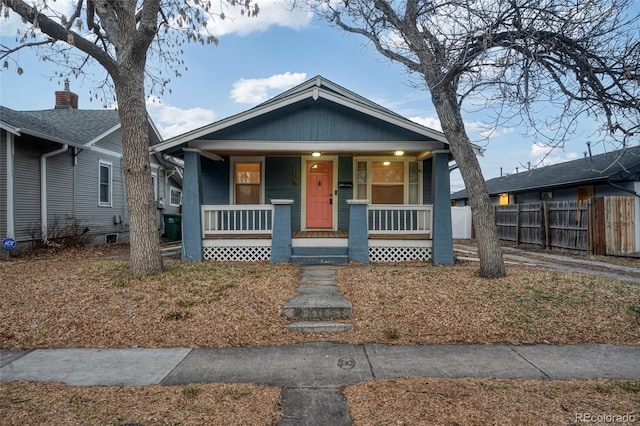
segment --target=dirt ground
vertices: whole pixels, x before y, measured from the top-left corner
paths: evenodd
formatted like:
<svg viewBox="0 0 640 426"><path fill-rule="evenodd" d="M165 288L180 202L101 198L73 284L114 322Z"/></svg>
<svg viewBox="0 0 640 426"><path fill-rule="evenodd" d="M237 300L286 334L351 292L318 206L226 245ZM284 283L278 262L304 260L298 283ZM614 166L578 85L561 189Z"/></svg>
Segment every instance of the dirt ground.
<svg viewBox="0 0 640 426"><path fill-rule="evenodd" d="M640 285L577 274L510 265L507 278L488 281L477 276L477 264L461 262L454 266L435 266L428 264L376 265L349 265L337 272L337 280L345 297L352 301L354 330L336 335L298 335L283 328L288 322L282 315L282 305L296 294L300 270L293 265L189 263L167 258L165 273L150 278L129 275L125 247L118 246L57 253L46 253L0 261L0 348L9 349L80 347L181 347L278 345L323 339L337 342L409 344L461 343L589 343L640 344ZM570 416L581 410L594 414L634 414L640 422L640 382L579 381L561 382L502 380L439 380L419 379L367 382L344 389L355 424L564 424L577 421ZM255 386L117 387L72 387L59 384L16 382L2 385L0 404L4 424L278 424L281 415L279 389Z"/></svg>

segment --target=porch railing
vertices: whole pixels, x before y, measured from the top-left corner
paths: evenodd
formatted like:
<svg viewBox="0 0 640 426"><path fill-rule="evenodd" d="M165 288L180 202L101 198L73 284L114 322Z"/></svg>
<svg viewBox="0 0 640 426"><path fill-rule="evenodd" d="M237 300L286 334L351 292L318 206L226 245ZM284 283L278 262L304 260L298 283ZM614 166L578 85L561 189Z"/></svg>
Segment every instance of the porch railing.
<svg viewBox="0 0 640 426"><path fill-rule="evenodd" d="M221 234L271 234L273 229L273 205L202 205L202 216L203 236Z"/></svg>
<svg viewBox="0 0 640 426"><path fill-rule="evenodd" d="M379 205L368 205L367 209L368 223L368 233L417 234L431 234L433 205Z"/></svg>

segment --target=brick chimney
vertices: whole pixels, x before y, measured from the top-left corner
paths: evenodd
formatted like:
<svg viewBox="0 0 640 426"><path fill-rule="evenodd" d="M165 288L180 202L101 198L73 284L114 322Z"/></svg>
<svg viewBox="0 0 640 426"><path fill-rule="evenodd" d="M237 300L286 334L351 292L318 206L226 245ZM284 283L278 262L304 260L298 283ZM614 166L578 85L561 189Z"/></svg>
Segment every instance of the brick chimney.
<svg viewBox="0 0 640 426"><path fill-rule="evenodd" d="M69 80L65 78L65 86L63 91L55 91L55 109L78 109L78 95L70 91Z"/></svg>

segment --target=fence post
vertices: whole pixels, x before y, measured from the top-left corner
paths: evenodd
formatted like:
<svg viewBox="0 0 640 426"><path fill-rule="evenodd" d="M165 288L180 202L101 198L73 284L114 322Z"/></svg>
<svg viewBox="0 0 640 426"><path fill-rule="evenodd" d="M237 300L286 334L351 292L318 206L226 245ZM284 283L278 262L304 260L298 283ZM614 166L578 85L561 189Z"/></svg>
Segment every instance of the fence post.
<svg viewBox="0 0 640 426"><path fill-rule="evenodd" d="M550 237L549 214L549 209L548 202L544 201L542 205L543 211L542 223L544 228L544 239L543 244L545 249L550 249Z"/></svg>
<svg viewBox="0 0 640 426"><path fill-rule="evenodd" d="M291 211L294 200L278 200L274 199L270 201L274 205L273 218L272 242L270 263L287 262L291 260L292 235L291 224Z"/></svg>
<svg viewBox="0 0 640 426"><path fill-rule="evenodd" d="M521 204L517 204L516 211L516 246L519 246L520 242L520 238L521 220Z"/></svg>

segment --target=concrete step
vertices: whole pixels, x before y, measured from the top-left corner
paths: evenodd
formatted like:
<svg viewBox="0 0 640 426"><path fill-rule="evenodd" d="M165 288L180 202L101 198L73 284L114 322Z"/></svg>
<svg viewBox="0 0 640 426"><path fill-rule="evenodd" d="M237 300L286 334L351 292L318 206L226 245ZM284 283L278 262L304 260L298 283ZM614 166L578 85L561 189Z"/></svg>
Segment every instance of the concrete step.
<svg viewBox="0 0 640 426"><path fill-rule="evenodd" d="M348 255L292 255L289 261L293 264L315 265L324 264L346 264L350 261Z"/></svg>
<svg viewBox="0 0 640 426"><path fill-rule="evenodd" d="M292 246L292 255L322 255L320 256L329 255L348 255L348 247L304 247Z"/></svg>
<svg viewBox="0 0 640 426"><path fill-rule="evenodd" d="M287 325L284 327L294 332L303 334L326 333L340 333L353 329L353 324L349 323L336 322L332 321L302 321Z"/></svg>
<svg viewBox="0 0 640 426"><path fill-rule="evenodd" d="M341 295L333 294L301 294L288 301L284 304L283 315L288 318L313 320L314 319L329 319L344 318L350 316L352 312L352 303Z"/></svg>

